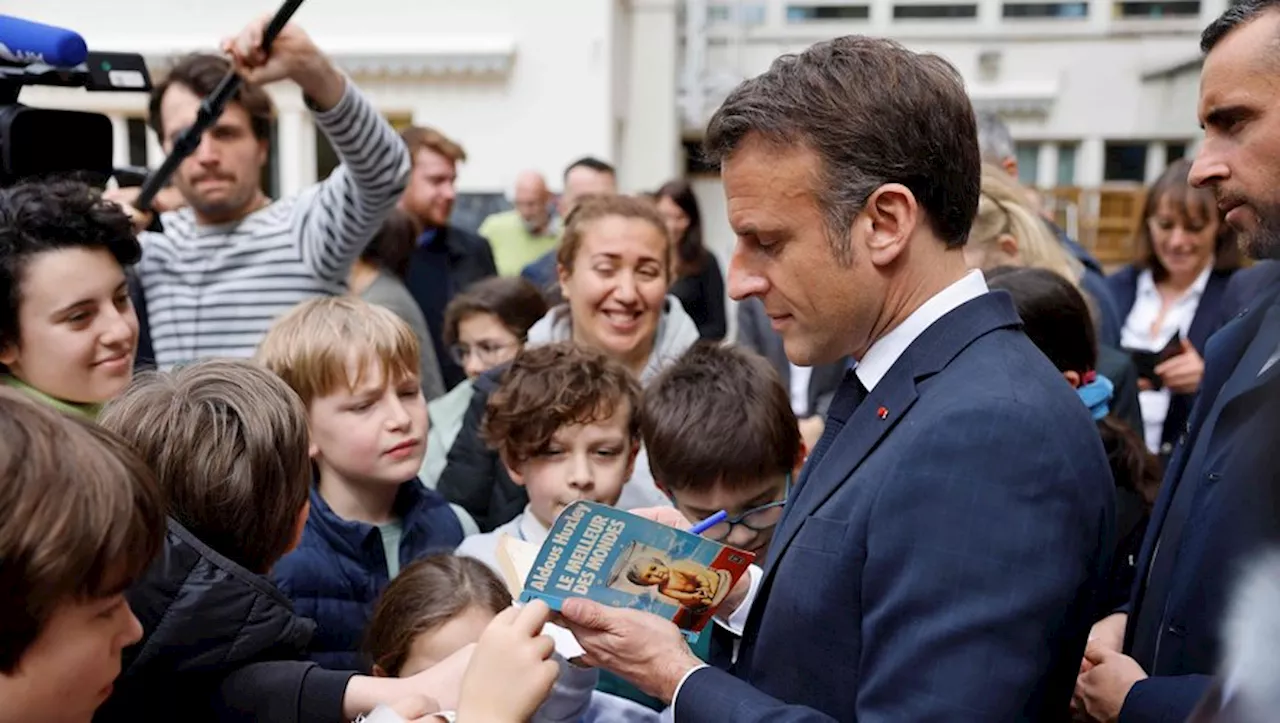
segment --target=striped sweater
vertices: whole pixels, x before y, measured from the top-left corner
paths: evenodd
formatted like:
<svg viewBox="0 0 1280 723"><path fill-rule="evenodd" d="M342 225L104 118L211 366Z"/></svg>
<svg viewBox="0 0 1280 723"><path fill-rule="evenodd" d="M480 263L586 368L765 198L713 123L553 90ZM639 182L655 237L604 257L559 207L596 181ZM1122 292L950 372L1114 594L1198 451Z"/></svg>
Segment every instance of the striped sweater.
<svg viewBox="0 0 1280 723"><path fill-rule="evenodd" d="M205 357L250 357L272 322L282 313L310 297L345 293L348 270L398 201L407 181L411 158L397 134L348 79L343 97L334 108L314 116L344 163L325 180L291 198L281 199L228 225L206 226L198 224L190 207L162 214L163 233L142 233L143 257L138 267L157 364L162 369Z"/></svg>

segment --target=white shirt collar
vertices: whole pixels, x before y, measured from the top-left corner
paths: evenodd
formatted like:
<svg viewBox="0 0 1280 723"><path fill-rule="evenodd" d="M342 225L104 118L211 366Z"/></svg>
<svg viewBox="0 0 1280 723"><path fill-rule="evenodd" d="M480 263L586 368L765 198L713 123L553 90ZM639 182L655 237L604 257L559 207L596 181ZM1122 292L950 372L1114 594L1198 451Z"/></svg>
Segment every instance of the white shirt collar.
<svg viewBox="0 0 1280 723"><path fill-rule="evenodd" d="M855 368L855 372L868 393L880 382L897 360L918 337L935 322L959 306L989 292L981 270L971 270L963 277L930 298L896 327L872 344Z"/></svg>
<svg viewBox="0 0 1280 723"><path fill-rule="evenodd" d="M541 545L545 540L549 534L549 529L544 527L532 512L531 506L527 505L520 517L519 526L520 535L522 540L535 544Z"/></svg>
<svg viewBox="0 0 1280 723"><path fill-rule="evenodd" d="M1198 298L1203 295L1213 271L1215 262L1211 260L1201 272L1193 283L1183 295L1183 299ZM1152 272L1149 268L1140 272L1135 290L1138 295L1157 295L1157 291Z"/></svg>

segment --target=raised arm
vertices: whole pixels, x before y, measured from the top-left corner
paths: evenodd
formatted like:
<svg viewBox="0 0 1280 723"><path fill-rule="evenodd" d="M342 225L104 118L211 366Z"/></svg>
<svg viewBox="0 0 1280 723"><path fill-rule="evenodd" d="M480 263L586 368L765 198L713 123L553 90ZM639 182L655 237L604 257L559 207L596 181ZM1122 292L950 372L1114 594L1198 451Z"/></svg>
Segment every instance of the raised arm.
<svg viewBox="0 0 1280 723"><path fill-rule="evenodd" d="M344 281L351 266L394 207L405 187L410 166L407 150L397 133L351 82L347 80L341 99L331 108L315 112L316 121L343 162L329 177L299 196L295 218L302 257L315 275L331 281Z"/></svg>
<svg viewBox="0 0 1280 723"><path fill-rule="evenodd" d="M322 132L327 136L343 163L329 178L299 195L294 206L293 229L302 260L318 278L337 283L344 281L352 263L381 225L406 185L411 160L399 136L298 25L287 24L274 41L269 56L260 50L267 17L250 24L243 32L223 42L223 48L231 57L236 70L247 83L262 85L287 77L297 83Z"/></svg>

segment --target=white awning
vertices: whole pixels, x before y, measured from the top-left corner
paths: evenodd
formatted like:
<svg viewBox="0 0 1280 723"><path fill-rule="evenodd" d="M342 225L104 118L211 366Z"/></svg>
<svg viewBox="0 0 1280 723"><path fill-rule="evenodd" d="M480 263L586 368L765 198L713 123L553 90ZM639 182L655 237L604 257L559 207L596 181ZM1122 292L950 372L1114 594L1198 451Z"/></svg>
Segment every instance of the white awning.
<svg viewBox="0 0 1280 723"><path fill-rule="evenodd" d="M1023 115L1048 115L1059 94L1059 88L1057 82L1046 82L1035 84L1021 84L975 85L969 87L969 95L975 110L992 112L1002 115L1016 116Z"/></svg>
<svg viewBox="0 0 1280 723"><path fill-rule="evenodd" d="M508 74L514 60L516 43L513 37L496 35L452 35L448 36L418 36L315 38L316 43L342 69L353 76L364 77L491 76ZM192 52L215 52L217 39L191 37L143 39L124 42L92 42L91 49L98 50L142 53L154 75L160 75L177 58Z"/></svg>

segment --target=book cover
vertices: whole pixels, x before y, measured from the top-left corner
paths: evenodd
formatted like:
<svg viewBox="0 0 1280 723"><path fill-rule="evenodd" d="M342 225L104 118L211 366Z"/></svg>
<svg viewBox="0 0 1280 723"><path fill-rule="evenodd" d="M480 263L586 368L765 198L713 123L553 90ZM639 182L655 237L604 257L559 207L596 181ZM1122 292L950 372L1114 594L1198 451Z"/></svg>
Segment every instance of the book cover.
<svg viewBox="0 0 1280 723"><path fill-rule="evenodd" d="M598 503L579 501L566 508L558 517L524 580L521 602L540 599L557 611L568 597L585 597L607 605L647 611L672 620L693 642L755 557L750 553Z"/></svg>

